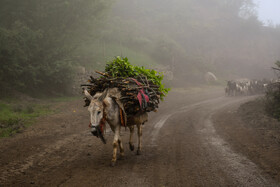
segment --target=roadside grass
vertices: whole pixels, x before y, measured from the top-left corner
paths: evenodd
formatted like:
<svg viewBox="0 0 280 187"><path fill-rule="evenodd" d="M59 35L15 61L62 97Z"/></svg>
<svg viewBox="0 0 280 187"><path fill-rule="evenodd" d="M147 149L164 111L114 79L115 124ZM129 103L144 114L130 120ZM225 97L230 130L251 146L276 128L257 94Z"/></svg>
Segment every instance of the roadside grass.
<svg viewBox="0 0 280 187"><path fill-rule="evenodd" d="M37 117L49 114L53 113L52 112L49 105L42 104L28 103L25 104L21 103L9 103L1 101L0 102L0 137L8 137L14 134L22 131L23 129L32 125Z"/></svg>
<svg viewBox="0 0 280 187"><path fill-rule="evenodd" d="M26 128L27 128L36 122L36 119L41 116L51 115L55 113L59 112L57 108L53 107L61 103L73 101L81 97L74 97L64 96L66 97L61 97L43 98L37 99L34 101L20 101L14 98L5 98L0 100L0 138L7 137L14 135L14 134L22 132Z"/></svg>
<svg viewBox="0 0 280 187"><path fill-rule="evenodd" d="M68 102L73 101L79 99L81 99L81 96L62 96L60 97L48 98L45 100L52 102Z"/></svg>

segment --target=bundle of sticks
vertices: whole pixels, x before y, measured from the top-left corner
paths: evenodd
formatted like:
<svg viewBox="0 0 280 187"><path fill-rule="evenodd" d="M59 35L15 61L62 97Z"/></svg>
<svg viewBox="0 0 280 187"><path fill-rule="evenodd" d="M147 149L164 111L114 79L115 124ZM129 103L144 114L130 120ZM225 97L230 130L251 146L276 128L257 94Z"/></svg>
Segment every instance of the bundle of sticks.
<svg viewBox="0 0 280 187"><path fill-rule="evenodd" d="M124 106L125 111L127 116L134 115L141 110L145 112L155 111L159 104L161 92L159 90L159 86L155 84L150 80L147 79L147 77L141 75L136 77L130 78L111 77L104 73L95 71L102 76L97 79L91 76L89 80L88 79L89 84L82 84L81 87L87 87L87 91L93 96L98 92L102 92L108 88L118 88L121 93L121 97L120 99ZM149 100L144 107L140 105L140 102L138 96L140 90L143 90L145 94L149 97ZM88 106L91 102L85 97L85 106Z"/></svg>

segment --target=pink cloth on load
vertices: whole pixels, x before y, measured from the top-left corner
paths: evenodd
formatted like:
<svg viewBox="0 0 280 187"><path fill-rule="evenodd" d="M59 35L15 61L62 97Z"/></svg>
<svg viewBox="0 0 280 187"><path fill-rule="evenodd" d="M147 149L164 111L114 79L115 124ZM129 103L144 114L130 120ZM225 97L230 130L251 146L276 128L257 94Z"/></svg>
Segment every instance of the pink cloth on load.
<svg viewBox="0 0 280 187"><path fill-rule="evenodd" d="M138 93L137 97L141 108L142 106L142 93L143 95L144 96L147 103L149 102L149 98L145 93L143 88L141 88ZM142 87L142 84L135 79L131 78L134 82L135 80L135 82L138 86Z"/></svg>

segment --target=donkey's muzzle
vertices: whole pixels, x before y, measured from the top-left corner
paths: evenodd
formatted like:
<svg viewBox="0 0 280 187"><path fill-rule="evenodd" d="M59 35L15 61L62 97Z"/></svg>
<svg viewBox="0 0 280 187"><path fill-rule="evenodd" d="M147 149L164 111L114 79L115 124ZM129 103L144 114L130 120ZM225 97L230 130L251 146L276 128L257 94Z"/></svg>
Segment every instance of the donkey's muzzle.
<svg viewBox="0 0 280 187"><path fill-rule="evenodd" d="M98 137L97 126L92 126L91 128L91 132L94 136Z"/></svg>
<svg viewBox="0 0 280 187"><path fill-rule="evenodd" d="M100 125L96 125L98 126L92 126L91 129L91 133L98 138L100 138L103 143L106 144L106 141L101 130Z"/></svg>

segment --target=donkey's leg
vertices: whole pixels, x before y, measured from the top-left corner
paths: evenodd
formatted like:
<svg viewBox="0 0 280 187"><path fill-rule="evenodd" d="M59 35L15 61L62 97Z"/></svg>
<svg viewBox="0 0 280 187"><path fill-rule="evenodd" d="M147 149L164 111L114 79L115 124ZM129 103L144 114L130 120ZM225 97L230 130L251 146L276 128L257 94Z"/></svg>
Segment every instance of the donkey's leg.
<svg viewBox="0 0 280 187"><path fill-rule="evenodd" d="M130 125L132 126L129 126L130 133L129 146L130 150L133 151L134 149L133 139L134 129L134 125Z"/></svg>
<svg viewBox="0 0 280 187"><path fill-rule="evenodd" d="M137 155L140 155L141 154L142 146L142 124L137 124L138 132L138 144Z"/></svg>
<svg viewBox="0 0 280 187"><path fill-rule="evenodd" d="M113 157L111 162L111 166L115 166L115 165L117 158L117 154L118 142L120 135L119 137L120 130L120 126L118 127L116 127L113 141Z"/></svg>
<svg viewBox="0 0 280 187"><path fill-rule="evenodd" d="M120 137L119 136L118 145L119 143L120 155L120 159L123 159L124 157L124 148Z"/></svg>

